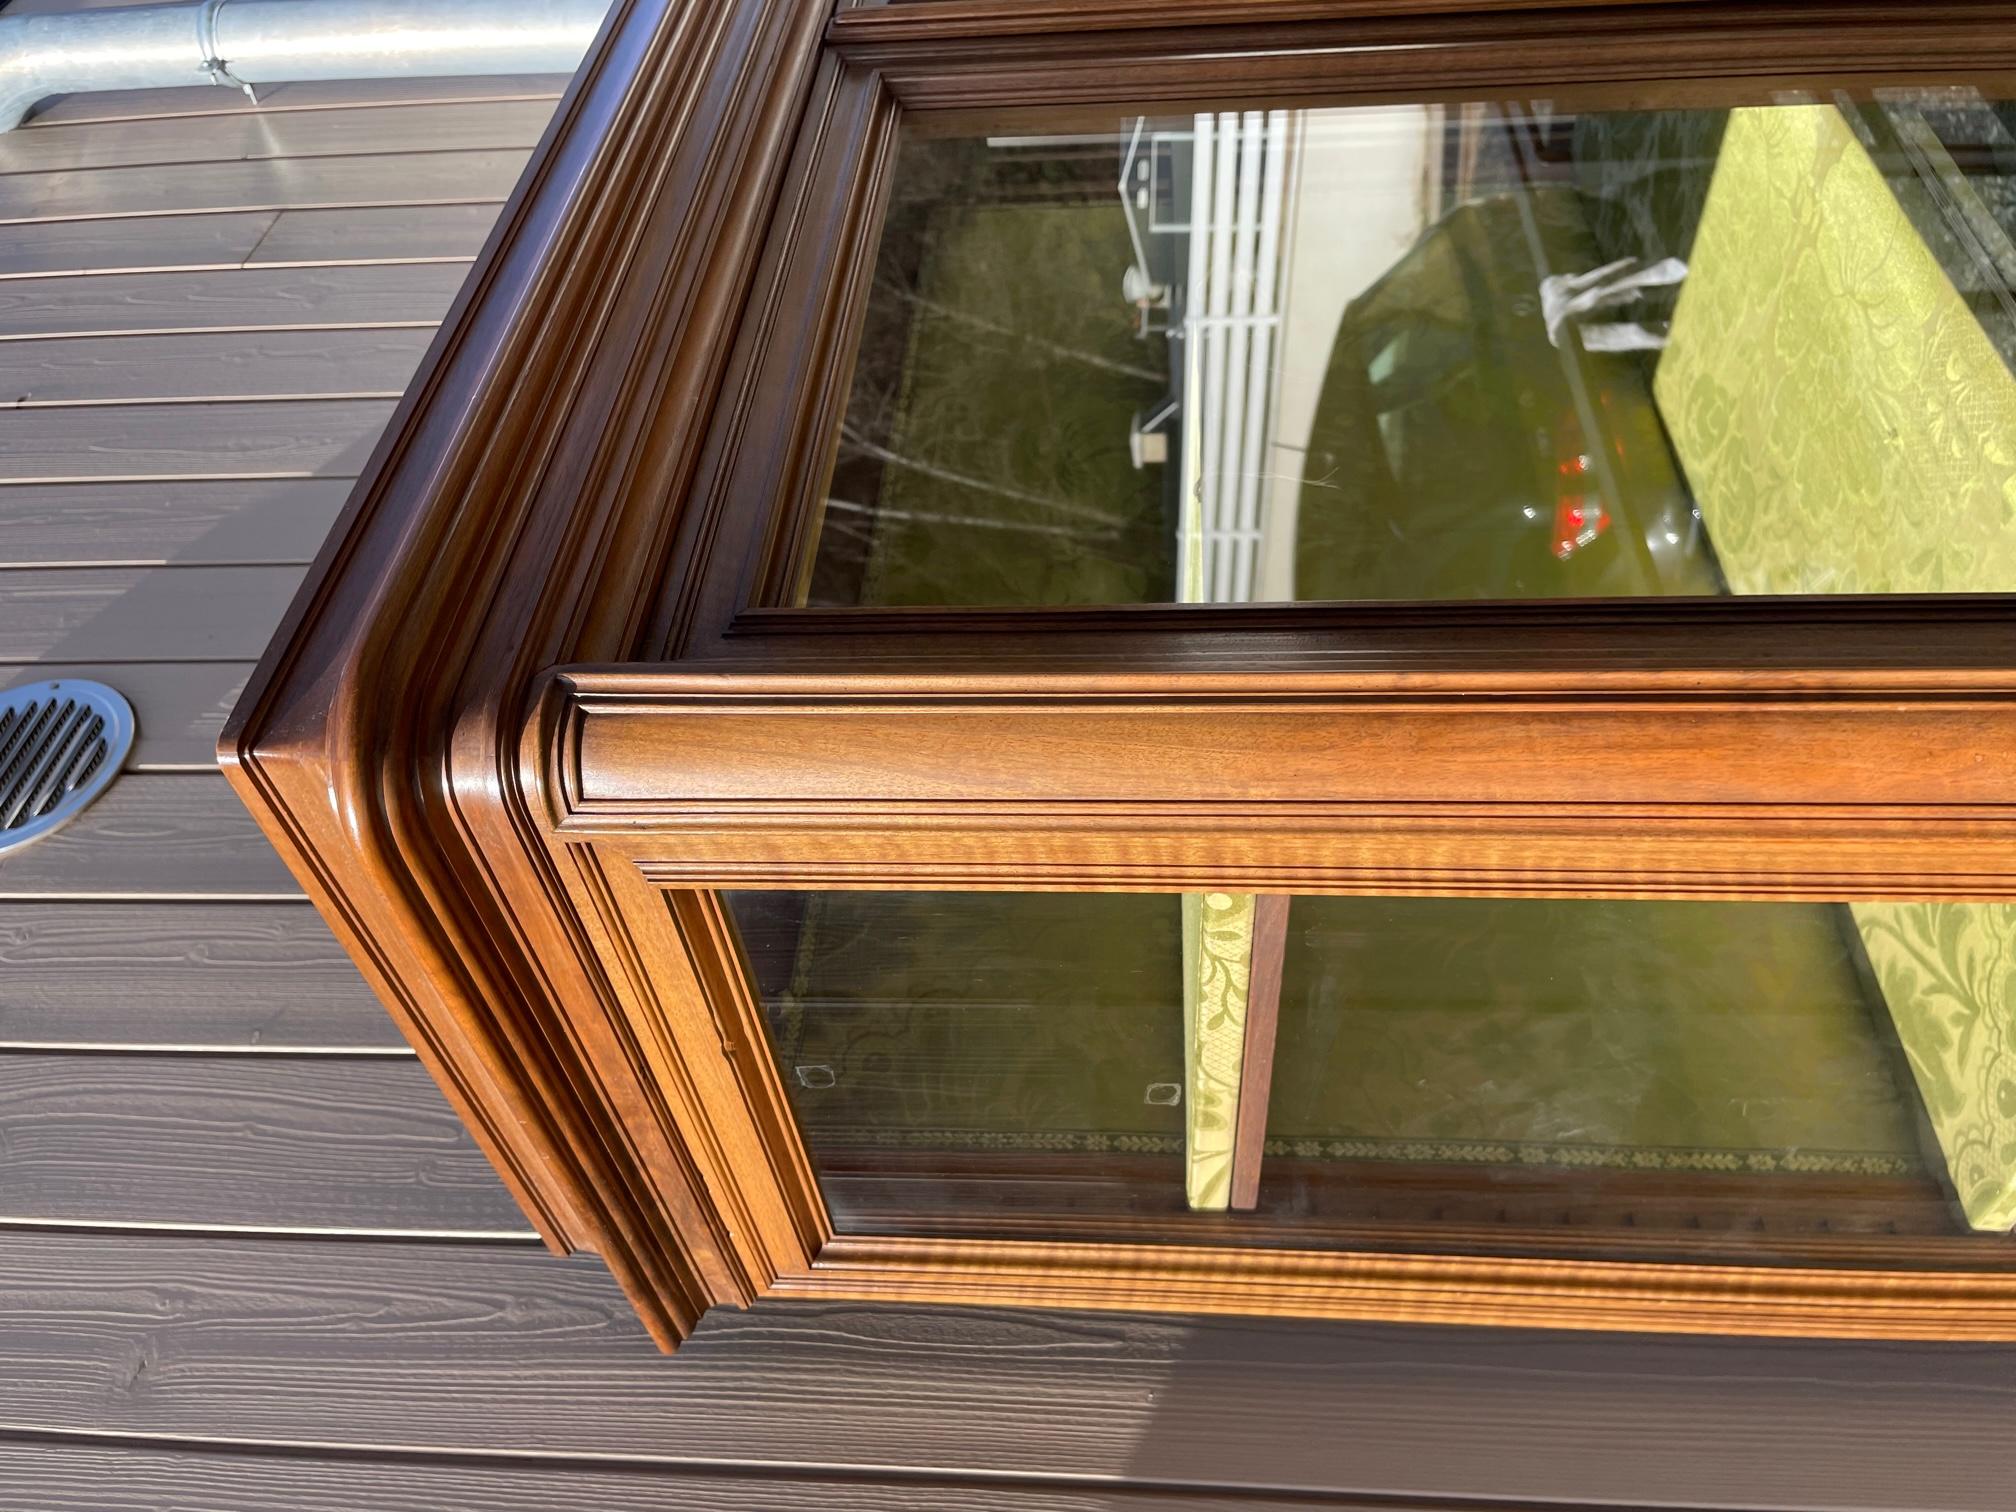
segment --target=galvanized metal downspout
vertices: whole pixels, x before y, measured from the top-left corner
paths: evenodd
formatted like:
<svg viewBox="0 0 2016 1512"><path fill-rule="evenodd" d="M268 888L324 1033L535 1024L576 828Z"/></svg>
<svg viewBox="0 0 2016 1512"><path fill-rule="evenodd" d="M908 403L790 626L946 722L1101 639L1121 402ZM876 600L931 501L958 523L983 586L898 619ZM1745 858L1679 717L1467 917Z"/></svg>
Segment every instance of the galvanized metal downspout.
<svg viewBox="0 0 2016 1512"><path fill-rule="evenodd" d="M573 72L602 21L607 0L187 0L183 3L0 17L0 132L16 127L37 104L57 94L225 84L246 87L296 81Z"/></svg>

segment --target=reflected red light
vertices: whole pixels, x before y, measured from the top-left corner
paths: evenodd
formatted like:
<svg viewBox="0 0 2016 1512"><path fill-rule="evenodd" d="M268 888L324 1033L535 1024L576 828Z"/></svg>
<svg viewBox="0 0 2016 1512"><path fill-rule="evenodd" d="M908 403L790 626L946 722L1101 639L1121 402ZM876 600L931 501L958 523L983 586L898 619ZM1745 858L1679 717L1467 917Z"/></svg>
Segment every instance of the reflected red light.
<svg viewBox="0 0 2016 1512"><path fill-rule="evenodd" d="M1557 501L1553 529L1553 549L1557 558L1565 560L1575 552L1592 543L1610 527L1610 518L1599 496L1592 494L1565 494Z"/></svg>

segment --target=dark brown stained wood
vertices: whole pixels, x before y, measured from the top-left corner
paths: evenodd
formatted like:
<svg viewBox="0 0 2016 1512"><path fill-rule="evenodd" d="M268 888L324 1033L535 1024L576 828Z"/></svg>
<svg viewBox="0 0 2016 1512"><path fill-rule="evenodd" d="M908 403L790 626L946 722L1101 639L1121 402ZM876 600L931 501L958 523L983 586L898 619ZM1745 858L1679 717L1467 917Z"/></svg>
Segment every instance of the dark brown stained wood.
<svg viewBox="0 0 2016 1512"><path fill-rule="evenodd" d="M1237 0L1186 33L1176 25L1078 32L1044 25L1070 2L1060 0L1011 30L1021 35L950 37L919 45L855 44L845 49L850 62L879 69L905 105L917 109L990 111L1004 104L1085 105L1090 120L1121 99L1130 106L1211 100L1491 98L1507 93L1612 81L1657 87L1661 103L1672 103L1672 85L1745 78L1822 89L1850 74L1913 78L1936 74L1992 78L2009 65L2008 38L1996 0L1904 8L1878 0L1830 7L1823 21L1803 0L1708 0L1704 3L1496 3L1455 0L1425 6L1382 0L1297 24L1216 25L1239 18ZM1645 98L1642 88L1617 92L1634 103Z"/></svg>
<svg viewBox="0 0 2016 1512"><path fill-rule="evenodd" d="M541 99L556 100L568 82L565 76L551 74L282 83L259 89L256 103L225 87L118 91L73 95L54 99L40 106L25 127L32 131L139 119L164 120L215 115L373 109L390 104L484 100Z"/></svg>
<svg viewBox="0 0 2016 1512"><path fill-rule="evenodd" d="M404 1040L321 919L307 903L36 903L0 902L0 1046L93 1046L277 1051L405 1048Z"/></svg>
<svg viewBox="0 0 2016 1512"><path fill-rule="evenodd" d="M291 326L437 325L469 269L458 263L317 268L259 268L213 271L118 274L87 278L50 277L0 281L0 341L58 336ZM17 352L6 354L9 369L29 358Z"/></svg>
<svg viewBox="0 0 2016 1512"><path fill-rule="evenodd" d="M215 772L129 772L118 779L84 813L50 836L0 856L0 899L186 898L243 899L298 898L301 891L222 778Z"/></svg>
<svg viewBox="0 0 2016 1512"><path fill-rule="evenodd" d="M526 150L515 148L198 164L167 171L154 167L77 170L0 177L0 223L87 217L366 204L418 204L457 200L496 200L507 194L525 164Z"/></svg>
<svg viewBox="0 0 2016 1512"><path fill-rule="evenodd" d="M413 206L282 211L250 257L251 266L286 263L338 262L355 259L386 260L406 258L474 258L494 225L502 202L487 201Z"/></svg>
<svg viewBox="0 0 2016 1512"><path fill-rule="evenodd" d="M61 480L90 477L154 478L180 476L286 475L354 477L360 471L392 410L392 399L247 402L228 406L129 404L115 408L0 408L0 482Z"/></svg>
<svg viewBox="0 0 2016 1512"><path fill-rule="evenodd" d="M419 1063L405 1058L272 1057L14 1052L0 1057L0 1223L119 1224L405 1233L527 1233L524 1219Z"/></svg>
<svg viewBox="0 0 2016 1512"><path fill-rule="evenodd" d="M1473 0L1193 0L1175 9L1165 0L841 0L831 32L833 40L844 45L901 40L933 41L964 36L992 37L1168 27L1177 20L1193 26L1254 25L1479 9ZM1676 0L1501 0L1500 9L1557 9L1579 5L1616 7L1667 4Z"/></svg>
<svg viewBox="0 0 2016 1512"><path fill-rule="evenodd" d="M1292 899L1288 895L1264 894L1256 897L1252 927L1246 1014L1230 1186L1230 1208L1249 1211L1256 1205L1261 1175L1277 1035L1282 974Z"/></svg>
<svg viewBox="0 0 2016 1512"><path fill-rule="evenodd" d="M661 1461L732 1460L1146 1481L1166 1489L1242 1486L1477 1499L1506 1508L1557 1499L1582 1506L1819 1507L1895 1512L2007 1512L2006 1420L2016 1404L2016 1351L2003 1347L1691 1339L1010 1311L766 1305L711 1313L671 1361L660 1358L616 1287L595 1261L473 1246L245 1242L235 1238L0 1233L0 1420L15 1426L170 1436L625 1456Z"/></svg>
<svg viewBox="0 0 2016 1512"><path fill-rule="evenodd" d="M21 683L72 676L107 682L123 693L135 710L137 734L128 769L172 768L214 771L216 737L249 672L250 662L45 663L0 665L0 690Z"/></svg>
<svg viewBox="0 0 2016 1512"><path fill-rule="evenodd" d="M394 816L377 776L414 795L406 763L476 774L519 741L526 679L589 643L613 652L642 619L671 521L664 501L683 496L762 255L763 231L790 174L829 9L825 0L738 0L729 7L623 0L611 12L472 282L472 298L429 364L345 533L290 616L219 746L280 840L305 861L332 821L385 865L304 867L323 903L401 988L396 1006L541 1233L560 1249L589 1243L627 1284L661 1342L683 1335L708 1304L753 1294L768 1278L741 1248L742 1235L782 1233L805 1214L759 1193L718 1220L700 1188L717 1174L686 1155L666 1125L693 1105L644 1061L651 1048L611 1014L605 973L570 955L528 962L518 942L570 939L556 878L509 794L455 796L461 830L517 838L498 862L541 897L507 904L468 892L469 841L433 833L433 801ZM584 1076L615 1093L621 1111L548 1098ZM595 1022L556 1020L547 993L563 977ZM308 666L321 669L318 707L290 704ZM337 751L373 750L376 778L326 759ZM423 955L451 974L424 988L404 971ZM443 868L436 896L410 886L412 866ZM433 616L455 603L459 627L443 635ZM474 928L486 941L480 963L461 953ZM407 605L397 623L379 618L393 599Z"/></svg>
<svg viewBox="0 0 2016 1512"><path fill-rule="evenodd" d="M447 1508L480 1508L487 1512L549 1512L564 1506L592 1507L598 1512L1015 1512L1148 1512L1222 1512L1228 1504L1218 1495L1174 1493L1154 1486L1063 1486L1016 1477L999 1480L927 1473L904 1479L657 1465L612 1465L594 1460L528 1465L482 1461L328 1458L308 1450L248 1453L241 1449L161 1448L145 1445L8 1439L0 1429L0 1460L11 1491L40 1512L156 1512L164 1506L200 1508L205 1512L337 1512L441 1512ZM1281 1512L1308 1507L1306 1498L1242 1494L1236 1507L1254 1512ZM1353 1498L1360 1512L1436 1512L1418 1503Z"/></svg>
<svg viewBox="0 0 2016 1512"><path fill-rule="evenodd" d="M16 352L0 394L0 409L57 403L330 395L398 397L433 337L425 327L336 331L281 331L133 337L88 337L40 342ZM204 430L219 433L219 445L231 433L238 411L208 410L196 413Z"/></svg>
<svg viewBox="0 0 2016 1512"><path fill-rule="evenodd" d="M255 659L302 576L302 568L287 565L131 568L20 568L0 570L0 661L89 661L238 660Z"/></svg>
<svg viewBox="0 0 2016 1512"><path fill-rule="evenodd" d="M350 478L195 480L0 485L0 567L119 564L196 566L265 563L303 563L312 559L354 484Z"/></svg>
<svg viewBox="0 0 2016 1512"><path fill-rule="evenodd" d="M555 101L541 100L398 105L331 112L224 113L165 121L106 122L89 131L19 130L0 134L0 176L71 170L157 165L177 174L191 164L354 155L400 154L399 164L422 161L419 155L458 150L517 148L528 154L551 115ZM387 182L398 183L399 166L382 169Z"/></svg>
<svg viewBox="0 0 2016 1512"><path fill-rule="evenodd" d="M0 227L0 274L10 277L190 266L229 267L243 263L272 228L280 212L256 211L202 216L169 216L113 221L67 221Z"/></svg>
<svg viewBox="0 0 2016 1512"><path fill-rule="evenodd" d="M57 274L93 275L161 269L390 261L402 259L471 259L496 220L498 202L286 211L254 211L208 215L58 221L0 227L0 278Z"/></svg>

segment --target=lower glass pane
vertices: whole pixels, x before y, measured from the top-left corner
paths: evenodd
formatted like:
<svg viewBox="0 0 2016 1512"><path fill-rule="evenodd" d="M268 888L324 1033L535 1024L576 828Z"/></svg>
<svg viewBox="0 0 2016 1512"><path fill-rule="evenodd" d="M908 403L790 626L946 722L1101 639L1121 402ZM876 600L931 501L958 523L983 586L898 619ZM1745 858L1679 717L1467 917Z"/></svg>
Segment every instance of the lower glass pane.
<svg viewBox="0 0 2016 1512"><path fill-rule="evenodd" d="M839 1231L1753 1258L1876 1255L1888 1262L1996 1264L2016 1213L2016 1079L2006 1071L2016 989L2016 910L1990 906L1307 897L1277 902L1233 894L1175 895L824 892L729 894L778 1062Z"/></svg>

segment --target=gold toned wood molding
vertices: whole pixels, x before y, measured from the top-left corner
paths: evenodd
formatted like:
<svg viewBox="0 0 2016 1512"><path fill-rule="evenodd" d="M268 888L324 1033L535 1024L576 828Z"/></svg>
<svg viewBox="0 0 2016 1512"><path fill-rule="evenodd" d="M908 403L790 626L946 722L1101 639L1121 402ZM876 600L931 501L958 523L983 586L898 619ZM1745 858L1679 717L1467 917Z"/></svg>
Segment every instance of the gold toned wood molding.
<svg viewBox="0 0 2016 1512"><path fill-rule="evenodd" d="M1202 1247L1023 1243L847 1237L830 1242L811 1271L781 1279L778 1295L810 1299L1099 1309L1686 1333L2001 1341L2016 1338L2016 1275L1712 1265L1267 1250L1227 1251Z"/></svg>
<svg viewBox="0 0 2016 1512"><path fill-rule="evenodd" d="M2008 672L1979 673L1962 693L1952 672L1828 678L1811 672L1616 676L1540 672L1493 693L1468 674L1414 674L1404 685L1359 674L770 674L577 667L555 675L541 713L548 823L567 836L611 838L656 882L693 886L1003 886L1291 892L2008 898L2016 889L2016 701ZM1225 769L1226 731L1237 729L1242 760Z"/></svg>

